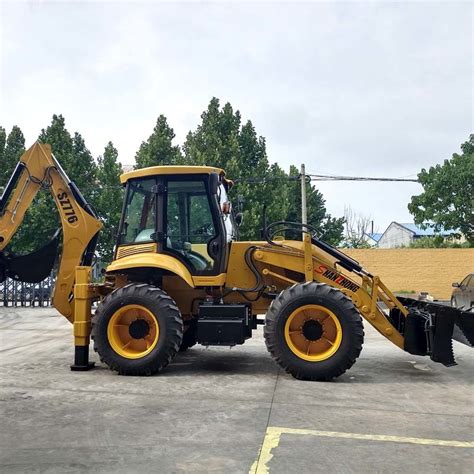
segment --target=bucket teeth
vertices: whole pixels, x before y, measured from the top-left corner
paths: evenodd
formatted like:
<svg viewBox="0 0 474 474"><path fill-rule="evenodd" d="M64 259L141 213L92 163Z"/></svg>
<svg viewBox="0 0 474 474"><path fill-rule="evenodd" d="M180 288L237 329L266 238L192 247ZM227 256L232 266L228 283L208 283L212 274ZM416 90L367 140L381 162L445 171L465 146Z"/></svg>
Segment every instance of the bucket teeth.
<svg viewBox="0 0 474 474"><path fill-rule="evenodd" d="M410 353L420 355L429 355L433 361L441 363L446 366L456 365L453 350L453 339L470 346L474 346L474 313L465 311L437 303L416 301L408 298L400 298L400 300L409 310L404 330L405 350Z"/></svg>
<svg viewBox="0 0 474 474"><path fill-rule="evenodd" d="M452 336L454 327L455 317L451 311L440 311L437 313L432 314L432 319L435 323L433 329L434 330L432 335L430 335L431 341L431 352L430 356L433 361L441 363L446 366L451 366L456 365L453 350Z"/></svg>
<svg viewBox="0 0 474 474"><path fill-rule="evenodd" d="M474 346L474 312L469 312L463 311L458 317L455 325L459 328L471 347ZM466 343L464 340L458 342Z"/></svg>
<svg viewBox="0 0 474 474"><path fill-rule="evenodd" d="M447 367L453 366L457 365L454 355L452 340L450 336L448 340L445 336L440 343L439 339L434 345L433 350L431 354L431 359L435 362L441 363Z"/></svg>

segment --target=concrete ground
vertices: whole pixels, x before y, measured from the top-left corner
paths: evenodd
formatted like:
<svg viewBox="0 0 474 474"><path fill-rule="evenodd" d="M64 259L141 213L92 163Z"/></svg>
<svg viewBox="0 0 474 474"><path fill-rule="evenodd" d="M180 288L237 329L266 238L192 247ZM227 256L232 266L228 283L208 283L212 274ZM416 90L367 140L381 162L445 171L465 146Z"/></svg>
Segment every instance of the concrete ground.
<svg viewBox="0 0 474 474"><path fill-rule="evenodd" d="M163 374L148 378L120 377L98 362L96 370L82 373L68 371L72 356L71 325L50 309L0 308L0 472L108 472L112 473L179 472L255 472L259 473L318 472L474 472L473 401L474 351L455 342L458 367L446 368L427 359L406 354L394 347L371 329L366 327L366 341L360 359L348 373L331 383L315 383L298 381L279 370L266 351L261 329L243 346L231 349L196 347L178 356Z"/></svg>

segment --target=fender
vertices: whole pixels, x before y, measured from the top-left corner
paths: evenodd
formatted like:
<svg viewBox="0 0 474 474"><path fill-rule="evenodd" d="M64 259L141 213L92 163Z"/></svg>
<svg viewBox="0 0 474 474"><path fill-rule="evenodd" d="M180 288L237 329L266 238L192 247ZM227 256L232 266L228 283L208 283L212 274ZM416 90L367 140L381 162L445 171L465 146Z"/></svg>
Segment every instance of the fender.
<svg viewBox="0 0 474 474"><path fill-rule="evenodd" d="M116 272L142 267L161 269L169 271L175 274L184 280L191 288L196 288L192 277L188 269L174 257L168 255L153 253L142 253L121 258L115 261L107 267L106 271L107 273Z"/></svg>

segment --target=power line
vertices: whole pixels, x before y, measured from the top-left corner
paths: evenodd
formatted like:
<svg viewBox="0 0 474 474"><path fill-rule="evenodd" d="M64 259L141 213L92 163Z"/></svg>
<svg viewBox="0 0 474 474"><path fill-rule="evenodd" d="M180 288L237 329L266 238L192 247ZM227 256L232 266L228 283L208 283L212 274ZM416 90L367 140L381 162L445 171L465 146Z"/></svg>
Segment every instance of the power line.
<svg viewBox="0 0 474 474"><path fill-rule="evenodd" d="M307 180L312 181L368 181L391 182L419 182L418 179L397 178L379 177L370 177L350 176L328 175L306 174L305 176ZM275 181L299 181L301 176L280 176L278 177L263 177L239 178L232 180L236 183L259 184Z"/></svg>
<svg viewBox="0 0 474 474"><path fill-rule="evenodd" d="M329 175L305 174L306 181L368 181L391 182L420 182L416 179L398 178L376 177L365 177L349 176ZM263 184L278 181L301 181L301 175L296 175L294 176L277 176L255 177L244 177L238 178L231 180L236 184L240 183L251 184ZM100 186L100 184L96 190L115 189L123 189L123 186L117 185L116 186L112 185Z"/></svg>
<svg viewBox="0 0 474 474"><path fill-rule="evenodd" d="M418 179L397 178L377 177L369 177L349 176L329 175L325 175L309 174L305 176L310 177L312 181L371 181L394 182L419 182Z"/></svg>

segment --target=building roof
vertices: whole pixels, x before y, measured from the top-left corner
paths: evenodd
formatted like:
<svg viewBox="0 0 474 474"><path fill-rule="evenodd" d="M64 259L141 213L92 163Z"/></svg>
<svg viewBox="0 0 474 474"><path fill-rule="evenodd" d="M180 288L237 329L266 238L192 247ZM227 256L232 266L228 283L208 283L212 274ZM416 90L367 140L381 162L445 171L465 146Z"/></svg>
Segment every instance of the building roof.
<svg viewBox="0 0 474 474"><path fill-rule="evenodd" d="M368 237L376 242L378 242L383 234L384 233L369 233L365 235L369 236Z"/></svg>
<svg viewBox="0 0 474 474"><path fill-rule="evenodd" d="M438 231L434 231L434 224L426 224L426 229L423 229L419 226L413 223L396 223L402 226L414 234L414 236L420 237L441 235L442 236L447 236L452 235L458 233L458 231L451 229L444 229L442 228Z"/></svg>

